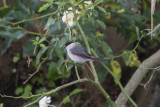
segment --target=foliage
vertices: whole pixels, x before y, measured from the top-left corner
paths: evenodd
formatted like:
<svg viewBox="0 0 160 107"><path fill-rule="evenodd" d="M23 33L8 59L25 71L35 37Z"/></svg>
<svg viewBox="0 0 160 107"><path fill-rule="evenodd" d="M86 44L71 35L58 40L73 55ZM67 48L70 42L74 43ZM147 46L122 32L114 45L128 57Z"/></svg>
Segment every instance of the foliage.
<svg viewBox="0 0 160 107"><path fill-rule="evenodd" d="M149 45L144 43L151 43L149 40L144 40L142 43L142 47L140 43L143 37L145 39L147 33L142 31L150 26L150 10L148 6L144 2L142 7L143 13L135 12L130 8L124 2L120 0L115 1L107 0L95 0L88 4L81 0L70 0L66 1L62 0L31 0L27 1L19 0L14 0L14 6L0 7L0 37L3 38L3 46L1 50L1 54L5 54L13 42L16 42L24 38L27 38L27 40L23 46L23 53L17 53L13 58L13 63L17 63L20 59L21 54L25 57L34 57L32 61L27 64L33 66L37 69L43 69L44 65L38 68L44 58L44 57L48 59L45 63L46 67L45 75L41 76L40 73L32 78L30 82L24 87L20 86L15 91L15 95L28 96L33 89L35 84L38 84L41 88L34 91L37 94L41 93L48 90L48 89L57 87L56 82L57 80L70 78L72 68L75 65L68 63L67 64L65 60L66 53L63 48L63 45L69 41L73 40L79 42L83 46L87 45L85 41L80 30L77 26L68 26L68 23L63 22L62 18L67 10L68 11L74 12L73 4L77 12L77 19L73 19L74 22L78 21L82 29L86 36L86 40L89 44L92 49L96 51L97 55L107 60L105 64L111 68L119 81L121 77L121 67L120 63L116 59L117 57L107 42L108 36L103 31L109 27L115 27L117 30L117 34L120 34L126 41L128 45L138 43L133 50L122 51L121 55L126 66L133 67L138 67L141 63L136 53L133 52L136 50L142 52L146 52L145 48L143 47L143 43L146 47ZM102 82L106 80L106 76L108 73L100 64L97 68L99 81ZM80 89L76 89L68 95L62 101L64 104L70 102L70 96L78 93L84 90ZM154 33L153 31L153 35L159 35L159 19L158 21L159 15L155 12L155 22L158 27ZM160 43L159 37L155 37L155 45ZM38 32L34 32L27 28L35 28ZM109 105L107 101L101 105ZM36 99L33 97L28 103ZM111 22L112 18L116 18L116 21L112 21ZM59 94L55 95L55 92L53 96L59 97ZM101 27L101 31L96 29ZM33 35L29 38L28 34ZM134 0L134 3L137 3L137 0ZM73 9L69 10L71 6Z"/></svg>

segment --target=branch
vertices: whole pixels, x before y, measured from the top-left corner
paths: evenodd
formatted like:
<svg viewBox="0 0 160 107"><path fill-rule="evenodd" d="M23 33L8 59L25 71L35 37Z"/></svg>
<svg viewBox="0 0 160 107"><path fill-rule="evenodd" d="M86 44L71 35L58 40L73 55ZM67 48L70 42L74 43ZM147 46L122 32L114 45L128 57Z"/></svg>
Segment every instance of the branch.
<svg viewBox="0 0 160 107"><path fill-rule="evenodd" d="M149 70L148 68L154 67L155 66L159 64L160 64L160 50L158 51L154 54L145 60L143 62L138 68L134 74L125 87L125 92L127 92L130 97L134 91L140 83L143 78ZM127 100L128 100L125 95L121 92L116 101L117 107L121 107L122 105L126 104Z"/></svg>
<svg viewBox="0 0 160 107"><path fill-rule="evenodd" d="M137 107L136 103L132 100L130 96L126 93L123 87L120 82L117 78L115 74L103 63L100 64L111 74L109 75L113 75L112 76L116 81L117 82L119 87L120 87L121 90L124 94L130 101L135 107ZM91 49L92 53L97 57L98 57L96 53L95 53L93 49Z"/></svg>
<svg viewBox="0 0 160 107"><path fill-rule="evenodd" d="M25 107L31 106L32 105L36 103L42 98L46 95L51 95L49 94L54 93L69 86L82 82L89 81L85 78L83 79L75 80L75 81L65 84L54 89L51 90L51 91L41 94L43 95L36 100L24 106Z"/></svg>

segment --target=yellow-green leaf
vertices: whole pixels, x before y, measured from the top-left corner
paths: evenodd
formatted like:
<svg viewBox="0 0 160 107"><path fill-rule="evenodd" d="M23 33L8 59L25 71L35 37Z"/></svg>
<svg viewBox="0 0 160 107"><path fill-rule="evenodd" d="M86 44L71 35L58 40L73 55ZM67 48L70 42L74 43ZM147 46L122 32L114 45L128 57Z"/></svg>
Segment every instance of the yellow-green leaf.
<svg viewBox="0 0 160 107"><path fill-rule="evenodd" d="M115 74L118 80L120 80L121 76L121 67L119 63L119 62L114 60L114 61L111 62L111 65L113 73ZM116 80L114 80L116 84L117 84Z"/></svg>
<svg viewBox="0 0 160 107"><path fill-rule="evenodd" d="M139 60L137 55L133 52L128 51L124 51L123 53L124 55L122 57L126 65L130 67L137 67L141 64L140 60Z"/></svg>

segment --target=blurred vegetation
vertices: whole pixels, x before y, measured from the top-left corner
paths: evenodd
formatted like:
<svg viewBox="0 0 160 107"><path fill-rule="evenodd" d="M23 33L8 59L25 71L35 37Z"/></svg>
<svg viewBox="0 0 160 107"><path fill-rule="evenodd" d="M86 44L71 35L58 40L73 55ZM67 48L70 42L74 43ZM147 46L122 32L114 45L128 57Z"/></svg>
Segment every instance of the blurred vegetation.
<svg viewBox="0 0 160 107"><path fill-rule="evenodd" d="M66 62L65 60L67 59L65 49L64 51L63 46L67 41L73 40L79 43L85 47L85 43L79 30L77 26L67 27L67 24L62 21L62 17L65 11L71 6L68 1L60 0L13 0L11 5L4 5L4 7L0 7L0 37L3 41L1 51L1 55L6 54L12 44L12 43L16 43L20 40L25 38L25 42L23 46L22 45L23 52L17 53L13 57L13 63L18 63L23 57L27 58L26 65L28 66L22 70L27 71L28 67L33 67L33 71L27 72L28 74L33 73L36 71L39 72L31 78L25 85L21 84L26 80L19 80L22 81L18 85L15 90L15 95L28 97L32 94L40 94L61 85L65 84L63 80L67 81L71 81L76 79L75 72L73 76L74 69L74 65ZM69 0L74 3L75 7L80 13L78 14L79 20L80 25L85 34L91 48L96 52L98 56L107 60L105 63L108 67L112 69L114 74L116 75L119 80L122 78L122 70L120 62L116 59L122 57L123 63L133 71L140 65L142 60L143 60L157 50L158 50L160 42L159 33L159 26L157 28L153 33L152 39L147 33L151 31L146 29L150 29L151 21L150 5L150 0L142 0L140 3L135 0L134 1L135 8L131 7L123 0L93 0L92 4L84 5L84 0ZM108 37L113 35L106 35L105 30L110 27L114 27L118 35L122 36L125 40L127 45L123 50L119 50L118 55L112 51L111 47L107 43ZM74 89L66 91L65 99L61 92L53 93L51 95L56 102L53 101L54 105L58 105L60 101L64 103L70 102L69 97L72 97L72 93L69 93ZM104 82L107 78L106 78L108 73L102 66L101 64L96 65L96 69L98 76L100 82ZM154 26L159 25L159 21L160 14L158 12L160 11L155 11L154 16ZM35 98L25 99L26 103L30 103L39 97L33 97ZM133 49L129 50L126 49L132 44ZM86 91L79 89L75 94L81 92ZM108 105L104 101L101 105ZM93 9L89 8L93 6L95 7ZM26 74L27 78L30 76ZM112 19L117 19L113 21ZM77 87L72 87L75 89Z"/></svg>

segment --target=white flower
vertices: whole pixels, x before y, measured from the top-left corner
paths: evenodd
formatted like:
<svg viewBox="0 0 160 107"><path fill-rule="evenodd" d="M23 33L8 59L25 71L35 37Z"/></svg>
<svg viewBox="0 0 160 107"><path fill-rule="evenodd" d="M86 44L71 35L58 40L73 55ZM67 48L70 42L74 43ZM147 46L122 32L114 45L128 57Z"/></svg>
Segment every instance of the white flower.
<svg viewBox="0 0 160 107"><path fill-rule="evenodd" d="M39 102L39 107L48 107L49 103L51 103L51 97L44 96Z"/></svg>
<svg viewBox="0 0 160 107"><path fill-rule="evenodd" d="M71 11L65 11L63 17L62 16L62 21L67 24L67 26L71 27L75 25L76 23L73 21L74 17L74 13L70 10L72 10L72 7L71 7L67 9ZM77 9L76 12L78 15L80 13ZM79 16L77 19L79 20Z"/></svg>

